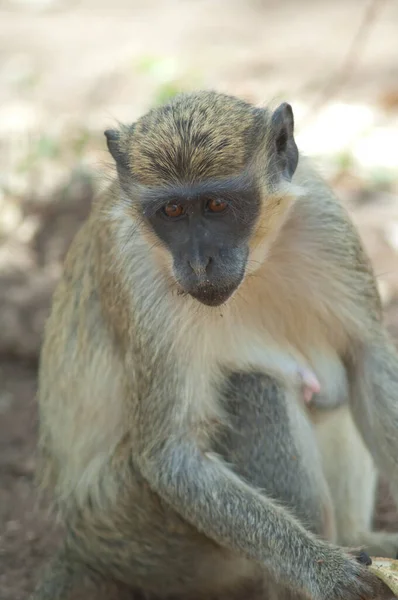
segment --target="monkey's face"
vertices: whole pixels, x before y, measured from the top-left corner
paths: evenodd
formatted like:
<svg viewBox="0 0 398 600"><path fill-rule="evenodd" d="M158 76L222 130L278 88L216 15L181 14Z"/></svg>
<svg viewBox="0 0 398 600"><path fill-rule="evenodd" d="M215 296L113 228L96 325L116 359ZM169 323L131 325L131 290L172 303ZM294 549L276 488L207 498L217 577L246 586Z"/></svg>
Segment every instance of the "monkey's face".
<svg viewBox="0 0 398 600"><path fill-rule="evenodd" d="M154 109L130 127L105 132L108 148L116 163L119 181L126 203L138 210L137 221L144 215L145 224L150 227L152 242L159 239L171 258L173 277L182 291L208 306L218 306L227 301L243 281L249 263L251 271L265 259L267 249L278 231L291 203L290 199L276 192L281 182L290 181L298 163L298 152L293 135L293 114L290 105L283 103L272 113L266 109L260 109L238 99L210 92L179 96L165 106Z"/></svg>
<svg viewBox="0 0 398 600"><path fill-rule="evenodd" d="M244 278L249 252L249 241L258 216L260 204L257 192L242 181L227 181L210 183L176 188L164 195L161 205L153 212L149 211L148 221L157 236L172 256L173 275L180 288L203 304L210 306L218 306L226 302L237 289Z"/></svg>

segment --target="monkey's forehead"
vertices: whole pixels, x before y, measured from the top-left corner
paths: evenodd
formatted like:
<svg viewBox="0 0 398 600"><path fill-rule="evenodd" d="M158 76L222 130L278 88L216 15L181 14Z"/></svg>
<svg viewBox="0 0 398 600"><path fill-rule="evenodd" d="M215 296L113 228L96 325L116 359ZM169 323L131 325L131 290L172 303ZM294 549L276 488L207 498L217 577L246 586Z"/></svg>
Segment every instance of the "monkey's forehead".
<svg viewBox="0 0 398 600"><path fill-rule="evenodd" d="M165 182L172 183L185 179L192 181L235 174L243 169L251 153L256 138L259 109L236 98L210 92L203 92L195 94L180 95L168 104L153 110L137 121L130 133L126 146L130 169L136 179L144 185L157 185Z"/></svg>

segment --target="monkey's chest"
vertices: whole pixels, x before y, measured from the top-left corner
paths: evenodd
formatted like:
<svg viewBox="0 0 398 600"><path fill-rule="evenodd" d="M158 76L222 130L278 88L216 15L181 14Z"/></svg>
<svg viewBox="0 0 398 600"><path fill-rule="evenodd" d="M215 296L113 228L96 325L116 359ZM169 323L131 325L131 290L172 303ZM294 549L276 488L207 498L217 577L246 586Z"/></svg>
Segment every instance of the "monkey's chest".
<svg viewBox="0 0 398 600"><path fill-rule="evenodd" d="M256 334L252 335L241 334L238 345L229 344L227 352L224 353L225 363L231 371L244 373L255 372L273 377L286 389L295 391L299 404L304 404L303 389L300 377L300 369L307 369L315 375L320 385L320 393L313 397L317 407L332 408L346 402L348 395L348 384L346 370L342 361L336 350L326 343L316 345L304 344L300 347L296 345L289 339L277 339L266 334L260 335ZM251 392L251 396L255 396L255 392Z"/></svg>

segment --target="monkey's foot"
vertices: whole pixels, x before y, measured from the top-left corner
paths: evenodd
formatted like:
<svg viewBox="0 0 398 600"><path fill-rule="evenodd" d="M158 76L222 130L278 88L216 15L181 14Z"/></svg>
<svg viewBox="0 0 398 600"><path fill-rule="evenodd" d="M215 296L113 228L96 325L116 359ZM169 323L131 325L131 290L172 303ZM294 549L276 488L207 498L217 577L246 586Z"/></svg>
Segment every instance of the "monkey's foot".
<svg viewBox="0 0 398 600"><path fill-rule="evenodd" d="M349 545L355 546L359 546L365 549L365 550L369 555L386 558L398 558L398 533L391 533L385 532L372 531L368 532L364 532L363 534L355 536L354 543ZM347 543L342 545L348 545Z"/></svg>

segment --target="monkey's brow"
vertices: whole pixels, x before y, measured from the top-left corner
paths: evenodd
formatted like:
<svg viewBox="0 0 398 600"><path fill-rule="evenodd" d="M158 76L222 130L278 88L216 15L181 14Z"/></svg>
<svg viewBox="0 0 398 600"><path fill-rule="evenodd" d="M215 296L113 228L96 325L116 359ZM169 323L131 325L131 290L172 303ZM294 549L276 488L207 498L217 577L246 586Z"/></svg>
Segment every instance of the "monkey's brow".
<svg viewBox="0 0 398 600"><path fill-rule="evenodd" d="M253 181L246 174L222 179L210 179L200 182L172 184L164 186L141 189L140 200L144 207L149 207L155 205L162 205L172 200L184 200L195 199L199 197L216 197L221 196L227 200L231 201L235 200L239 201L251 194L256 190L255 185Z"/></svg>

